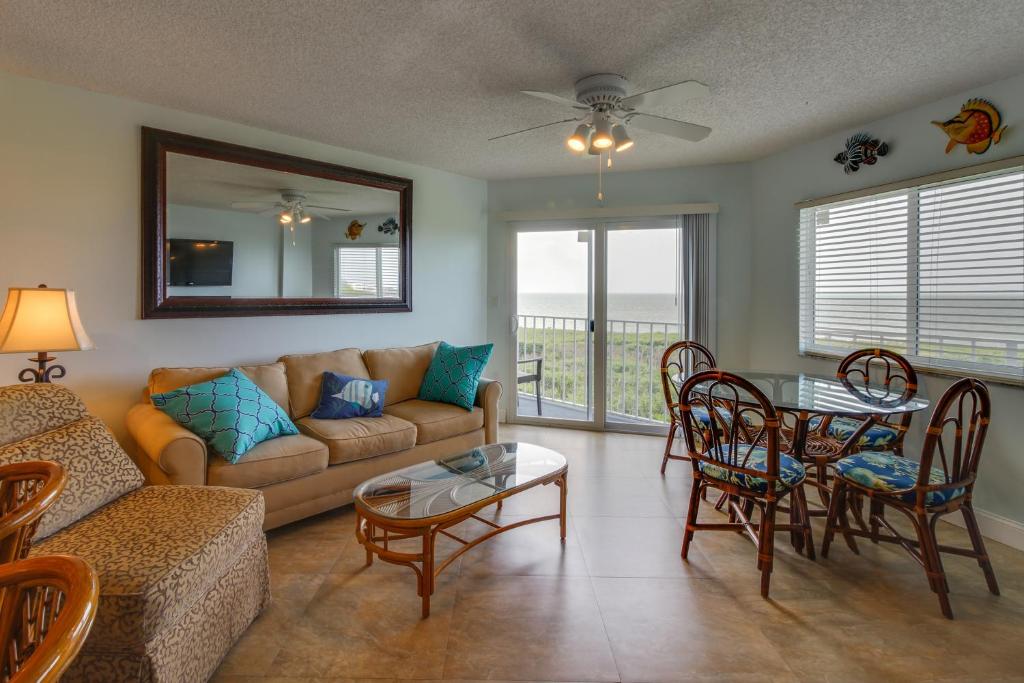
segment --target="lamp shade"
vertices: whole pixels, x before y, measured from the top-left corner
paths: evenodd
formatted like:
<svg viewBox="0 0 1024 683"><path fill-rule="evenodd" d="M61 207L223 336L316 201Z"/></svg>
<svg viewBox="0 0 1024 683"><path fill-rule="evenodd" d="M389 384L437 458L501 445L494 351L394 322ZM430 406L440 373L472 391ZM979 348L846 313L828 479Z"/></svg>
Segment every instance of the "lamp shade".
<svg viewBox="0 0 1024 683"><path fill-rule="evenodd" d="M75 294L72 290L40 288L10 288L5 307L0 318L0 353L90 350L94 345L83 327L76 305Z"/></svg>

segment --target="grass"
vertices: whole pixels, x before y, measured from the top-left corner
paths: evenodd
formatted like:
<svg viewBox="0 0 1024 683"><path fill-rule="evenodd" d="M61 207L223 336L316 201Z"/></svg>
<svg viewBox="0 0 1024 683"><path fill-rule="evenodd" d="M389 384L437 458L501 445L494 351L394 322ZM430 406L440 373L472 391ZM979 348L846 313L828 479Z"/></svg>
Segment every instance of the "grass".
<svg viewBox="0 0 1024 683"><path fill-rule="evenodd" d="M667 335L664 331L651 331L642 323L638 332L635 325L627 324L625 333L617 323L614 332L609 332L607 340L608 353L606 394L609 412L668 422L660 377L660 360L665 348L679 337L671 324ZM543 357L543 397L581 405L586 405L587 333L581 329L519 328L518 359ZM531 374L535 366L530 362L519 365L520 373ZM523 385L519 390L532 395L532 385Z"/></svg>

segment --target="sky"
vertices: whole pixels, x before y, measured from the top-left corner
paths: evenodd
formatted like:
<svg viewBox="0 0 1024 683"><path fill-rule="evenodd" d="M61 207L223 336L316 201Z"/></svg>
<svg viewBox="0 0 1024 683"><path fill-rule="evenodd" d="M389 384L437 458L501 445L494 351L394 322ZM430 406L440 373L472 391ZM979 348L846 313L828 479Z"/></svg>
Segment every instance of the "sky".
<svg viewBox="0 0 1024 683"><path fill-rule="evenodd" d="M608 234L608 289L610 293L675 293L677 280L677 254L676 229L639 229L635 230L610 230ZM518 291L525 294L548 293L583 293L587 291L587 242L580 242L578 231L519 233L517 262L518 270Z"/></svg>

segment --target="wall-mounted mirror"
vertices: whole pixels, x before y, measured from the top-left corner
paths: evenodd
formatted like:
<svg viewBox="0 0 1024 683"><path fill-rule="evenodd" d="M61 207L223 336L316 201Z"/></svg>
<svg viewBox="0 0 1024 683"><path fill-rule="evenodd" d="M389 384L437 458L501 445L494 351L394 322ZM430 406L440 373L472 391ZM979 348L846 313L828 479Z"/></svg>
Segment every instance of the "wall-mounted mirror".
<svg viewBox="0 0 1024 683"><path fill-rule="evenodd" d="M143 128L143 318L411 311L411 180L153 129Z"/></svg>

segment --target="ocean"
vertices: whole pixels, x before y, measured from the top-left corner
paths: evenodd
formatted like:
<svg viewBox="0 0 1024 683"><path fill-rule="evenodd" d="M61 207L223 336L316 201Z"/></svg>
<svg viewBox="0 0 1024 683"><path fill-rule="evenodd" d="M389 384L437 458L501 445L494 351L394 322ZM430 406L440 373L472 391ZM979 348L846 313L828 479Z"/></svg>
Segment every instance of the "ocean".
<svg viewBox="0 0 1024 683"><path fill-rule="evenodd" d="M613 293L608 295L608 319L663 323L676 323L679 319L679 305L674 294L621 294ZM522 294L518 295L518 315L528 315L587 318L587 308L586 295L582 293L562 293Z"/></svg>

